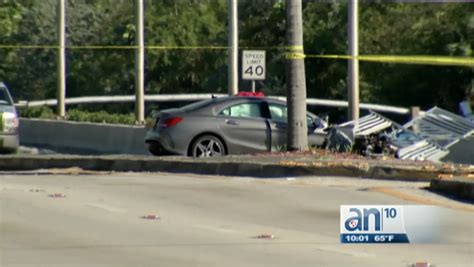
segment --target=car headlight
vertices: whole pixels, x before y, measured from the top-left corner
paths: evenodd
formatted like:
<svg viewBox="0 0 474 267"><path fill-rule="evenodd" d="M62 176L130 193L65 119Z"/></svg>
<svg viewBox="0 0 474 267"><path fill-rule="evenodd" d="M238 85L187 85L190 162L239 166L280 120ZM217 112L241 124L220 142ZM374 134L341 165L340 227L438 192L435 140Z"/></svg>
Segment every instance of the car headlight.
<svg viewBox="0 0 474 267"><path fill-rule="evenodd" d="M17 116L15 113L7 112L6 112L2 114L3 126L3 131L9 133L16 133L17 129L19 124Z"/></svg>

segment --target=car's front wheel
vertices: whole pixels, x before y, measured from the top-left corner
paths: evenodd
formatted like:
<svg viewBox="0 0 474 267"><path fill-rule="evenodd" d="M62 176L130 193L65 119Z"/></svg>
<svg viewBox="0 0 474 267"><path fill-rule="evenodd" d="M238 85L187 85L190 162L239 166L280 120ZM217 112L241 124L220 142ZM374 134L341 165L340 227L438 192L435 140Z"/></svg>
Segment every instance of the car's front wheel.
<svg viewBox="0 0 474 267"><path fill-rule="evenodd" d="M192 151L192 156L195 157L210 157L221 156L225 155L225 148L223 142L218 138L214 136L210 135L205 135L200 137L193 143L191 151Z"/></svg>

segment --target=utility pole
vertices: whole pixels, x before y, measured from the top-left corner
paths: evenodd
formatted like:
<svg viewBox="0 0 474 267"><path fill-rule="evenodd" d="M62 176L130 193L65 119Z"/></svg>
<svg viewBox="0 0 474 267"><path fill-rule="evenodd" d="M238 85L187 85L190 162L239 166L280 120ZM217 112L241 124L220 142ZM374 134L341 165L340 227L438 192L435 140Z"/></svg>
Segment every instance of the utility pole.
<svg viewBox="0 0 474 267"><path fill-rule="evenodd" d="M135 77L135 85L136 89L135 96L135 115L136 121L140 124L144 122L144 70L145 60L144 37L144 5L143 0L136 0L136 50Z"/></svg>
<svg viewBox="0 0 474 267"><path fill-rule="evenodd" d="M58 73L57 96L57 116L60 118L65 118L65 105L66 83L66 24L65 20L66 6L66 0L58 0L57 14L58 24L58 48L57 69Z"/></svg>
<svg viewBox="0 0 474 267"><path fill-rule="evenodd" d="M305 71L304 60L303 37L302 12L302 0L286 0L287 26L287 42L286 65L287 87L288 120L287 141L287 147L288 151L303 151L308 149L308 132L306 116L306 94Z"/></svg>
<svg viewBox="0 0 474 267"><path fill-rule="evenodd" d="M358 0L349 0L348 5L348 33L349 47L348 52L351 57L348 62L348 100L349 104L348 111L348 120L357 120L359 117L359 61L357 57L359 56L358 45Z"/></svg>
<svg viewBox="0 0 474 267"><path fill-rule="evenodd" d="M228 44L229 48L228 52L229 56L228 61L228 95L236 95L238 92L238 5L237 0L228 0L228 10L229 14L228 29Z"/></svg>

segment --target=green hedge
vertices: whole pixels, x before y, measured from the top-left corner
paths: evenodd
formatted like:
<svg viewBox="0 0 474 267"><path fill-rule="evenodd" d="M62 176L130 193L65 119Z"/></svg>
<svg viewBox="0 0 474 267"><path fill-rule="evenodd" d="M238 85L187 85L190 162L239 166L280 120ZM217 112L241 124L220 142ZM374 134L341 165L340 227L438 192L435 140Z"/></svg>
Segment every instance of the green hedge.
<svg viewBox="0 0 474 267"><path fill-rule="evenodd" d="M42 106L40 107L35 107L21 108L19 109L20 113L20 116L24 118L35 118L50 119L54 119L56 116L53 110L47 106Z"/></svg>
<svg viewBox="0 0 474 267"><path fill-rule="evenodd" d="M67 112L66 119L70 121L84 122L103 123L114 124L135 125L136 123L134 114L132 113L125 114L109 113L105 111L91 112L78 109L69 109ZM26 118L31 118L54 119L57 117L53 110L45 105L40 107L33 107L21 109L20 112L21 117ZM147 118L147 121L152 119L151 118Z"/></svg>

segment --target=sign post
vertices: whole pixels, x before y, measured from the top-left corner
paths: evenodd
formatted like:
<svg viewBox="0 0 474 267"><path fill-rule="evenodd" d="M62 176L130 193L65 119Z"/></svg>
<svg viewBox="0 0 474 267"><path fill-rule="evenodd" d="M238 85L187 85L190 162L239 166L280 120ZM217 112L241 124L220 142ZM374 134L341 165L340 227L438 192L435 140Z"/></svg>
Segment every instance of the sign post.
<svg viewBox="0 0 474 267"><path fill-rule="evenodd" d="M255 92L255 80L265 80L266 56L266 52L264 51L248 50L244 50L242 54L242 80L252 80L252 92Z"/></svg>

